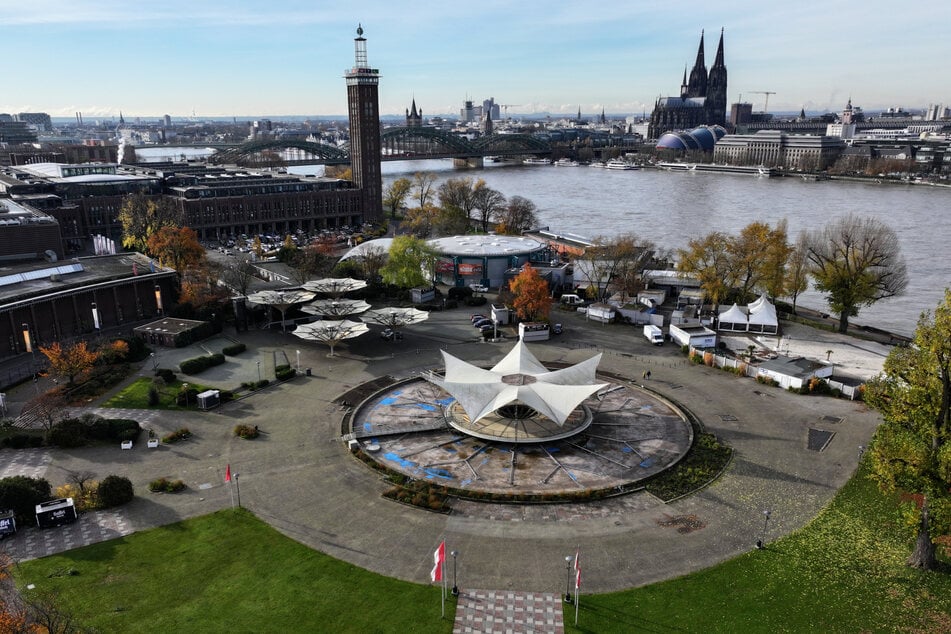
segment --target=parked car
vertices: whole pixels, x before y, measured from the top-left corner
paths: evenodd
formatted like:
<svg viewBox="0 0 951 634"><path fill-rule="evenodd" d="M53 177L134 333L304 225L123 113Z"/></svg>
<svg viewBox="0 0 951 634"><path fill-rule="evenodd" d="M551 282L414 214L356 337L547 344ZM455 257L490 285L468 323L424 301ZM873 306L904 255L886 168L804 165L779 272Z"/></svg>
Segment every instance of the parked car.
<svg viewBox="0 0 951 634"><path fill-rule="evenodd" d="M492 326L494 322L490 319L484 318L473 323L473 327L480 328L486 325Z"/></svg>
<svg viewBox="0 0 951 634"><path fill-rule="evenodd" d="M496 328L494 324L490 323L486 324L479 327L480 332L484 334L485 333L490 333L494 332Z"/></svg>
<svg viewBox="0 0 951 634"><path fill-rule="evenodd" d="M563 331L563 327L561 323L555 323L552 328L552 333L556 335L560 335Z"/></svg>
<svg viewBox="0 0 951 634"><path fill-rule="evenodd" d="M477 321L488 318L487 317L487 316L483 314L473 314L470 316L470 320L473 324Z"/></svg>
<svg viewBox="0 0 951 634"><path fill-rule="evenodd" d="M469 284L469 288L474 292L482 292L480 293L488 292L489 288L483 285L479 284Z"/></svg>

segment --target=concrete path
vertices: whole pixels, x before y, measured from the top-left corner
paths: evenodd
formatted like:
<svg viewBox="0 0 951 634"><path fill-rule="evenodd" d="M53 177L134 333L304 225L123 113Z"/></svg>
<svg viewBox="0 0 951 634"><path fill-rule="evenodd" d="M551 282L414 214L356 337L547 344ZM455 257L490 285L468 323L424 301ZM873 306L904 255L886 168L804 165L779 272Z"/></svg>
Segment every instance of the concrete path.
<svg viewBox="0 0 951 634"><path fill-rule="evenodd" d="M483 590L461 590L458 599L453 634L520 634L524 633L543 634L562 634L564 630L564 618L561 596L557 594L505 591L500 592Z"/></svg>
<svg viewBox="0 0 951 634"><path fill-rule="evenodd" d="M558 594L564 583L564 557L580 549L585 566L585 592L603 592L646 584L698 570L751 550L763 534L763 510L771 510L766 542L801 527L816 515L854 471L859 445L867 445L879 418L860 403L796 395L688 362L671 346L653 348L630 327L585 324L573 315L558 315L567 330L559 340L531 345L541 361L577 362L603 350L602 369L640 380L645 368L653 371L648 387L694 411L707 428L735 448L735 458L721 479L704 491L666 505L644 493L599 503L553 506L457 505L457 512L443 516L382 499L387 484L348 454L339 435L344 409L334 401L358 384L380 375L409 376L440 364L439 348L474 363L495 363L511 345L479 343L465 311L435 314L430 321L407 330L403 343L384 342L374 333L338 347L339 356L328 358L327 349L286 335L256 332L235 335L250 346L247 352L194 378L202 384L226 388L255 376L257 368L285 355L293 364L300 349L302 367L313 367L313 375L276 385L210 413L150 412L149 424L160 435L184 425L193 430L194 438L155 450L103 447L28 453L0 450L0 466L20 459L24 473L42 473L55 485L65 482L70 471L93 470L100 478L112 472L132 478L138 497L122 510L127 530L141 530L229 507L233 490L222 481L226 465L239 475L241 503L286 535L340 559L389 576L427 584L435 545L445 538L449 550L458 550L459 586ZM178 495L147 493L147 482L159 476L184 479L190 488ZM824 452L806 448L810 428L835 433ZM259 425L263 436L251 442L235 438L231 430L238 422ZM26 549L29 529L6 543L27 558L41 553ZM269 365L261 373L274 377Z"/></svg>

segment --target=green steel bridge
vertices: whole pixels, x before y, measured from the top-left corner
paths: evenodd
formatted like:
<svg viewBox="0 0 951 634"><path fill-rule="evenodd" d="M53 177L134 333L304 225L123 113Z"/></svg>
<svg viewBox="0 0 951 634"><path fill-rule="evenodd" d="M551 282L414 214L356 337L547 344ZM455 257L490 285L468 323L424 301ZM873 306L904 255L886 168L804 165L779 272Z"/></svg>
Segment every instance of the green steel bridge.
<svg viewBox="0 0 951 634"><path fill-rule="evenodd" d="M551 144L528 134L493 134L472 140L439 129L419 127L394 127L385 129L381 136L381 159L385 161L437 159L449 158L473 162L481 161L485 156L544 156L552 154ZM262 140L222 149L209 159L212 163L251 166L319 164L350 164L349 147L337 147L326 144L294 140Z"/></svg>

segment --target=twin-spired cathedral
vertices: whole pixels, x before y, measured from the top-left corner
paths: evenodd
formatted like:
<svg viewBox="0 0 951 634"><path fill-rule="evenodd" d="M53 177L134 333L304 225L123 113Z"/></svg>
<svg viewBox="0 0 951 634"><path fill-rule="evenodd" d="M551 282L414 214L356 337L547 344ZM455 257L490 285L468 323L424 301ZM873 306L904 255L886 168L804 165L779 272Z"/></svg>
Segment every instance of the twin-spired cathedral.
<svg viewBox="0 0 951 634"><path fill-rule="evenodd" d="M673 130L684 130L707 125L725 125L727 102L727 70L724 63L723 32L722 29L714 63L708 71L704 61L704 37L702 32L695 64L688 75L685 69L679 97L659 97L652 112L647 136L652 139L657 139L666 132Z"/></svg>

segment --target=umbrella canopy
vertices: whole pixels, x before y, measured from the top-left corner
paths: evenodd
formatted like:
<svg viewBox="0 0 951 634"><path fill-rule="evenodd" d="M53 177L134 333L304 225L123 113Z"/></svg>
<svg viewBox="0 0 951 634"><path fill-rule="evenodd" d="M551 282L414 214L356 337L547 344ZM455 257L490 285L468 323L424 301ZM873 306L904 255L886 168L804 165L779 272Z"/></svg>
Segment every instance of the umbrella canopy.
<svg viewBox="0 0 951 634"><path fill-rule="evenodd" d="M303 285L304 289L317 293L325 294L333 298L338 298L347 293L367 287L367 281L350 278L324 278L322 279L309 281Z"/></svg>
<svg viewBox="0 0 951 634"><path fill-rule="evenodd" d="M349 299L318 299L307 305L302 306L301 310L306 313L325 317L340 318L363 313L371 307L366 301Z"/></svg>
<svg viewBox="0 0 951 634"><path fill-rule="evenodd" d="M257 292L247 297L247 301L254 304L265 305L276 308L281 312L282 318L282 330L286 331L284 323L284 317L287 310L292 306L296 304L310 301L315 297L315 293L304 290L295 289L293 290L266 290Z"/></svg>
<svg viewBox="0 0 951 634"><path fill-rule="evenodd" d="M303 339L328 344L330 348L330 356L333 356L334 346L342 340L353 338L368 332L369 328L366 324L347 320L326 320L307 324L303 324L297 327L293 334Z"/></svg>
<svg viewBox="0 0 951 634"><path fill-rule="evenodd" d="M387 308L371 310L365 313L362 317L365 321L376 323L394 329L422 322L428 319L430 313L410 307L408 308Z"/></svg>

